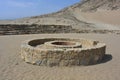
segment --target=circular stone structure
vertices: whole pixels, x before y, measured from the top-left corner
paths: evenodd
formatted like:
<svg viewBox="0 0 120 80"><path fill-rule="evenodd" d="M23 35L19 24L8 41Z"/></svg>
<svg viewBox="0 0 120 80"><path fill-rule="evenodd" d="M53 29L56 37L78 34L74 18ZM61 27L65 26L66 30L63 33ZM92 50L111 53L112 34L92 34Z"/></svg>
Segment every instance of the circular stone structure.
<svg viewBox="0 0 120 80"><path fill-rule="evenodd" d="M41 66L69 66L78 65L76 66L85 65L90 65L95 64L101 61L105 54L106 46L104 43L99 43L98 41L83 39L75 39L59 38L46 38L42 39L38 39L28 40L22 43L21 48L21 56L24 60L25 62Z"/></svg>
<svg viewBox="0 0 120 80"><path fill-rule="evenodd" d="M70 41L66 41L62 40L64 41L60 40L56 40L54 41L50 41L45 43L45 45L50 47L57 48L77 48L78 46L78 48L82 47L81 43Z"/></svg>

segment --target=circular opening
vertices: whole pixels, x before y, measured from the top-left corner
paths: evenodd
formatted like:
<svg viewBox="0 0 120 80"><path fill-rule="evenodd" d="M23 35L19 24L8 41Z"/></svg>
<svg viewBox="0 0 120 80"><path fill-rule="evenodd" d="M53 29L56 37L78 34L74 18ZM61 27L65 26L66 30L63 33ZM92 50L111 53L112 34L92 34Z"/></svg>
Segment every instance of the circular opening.
<svg viewBox="0 0 120 80"><path fill-rule="evenodd" d="M75 43L71 42L54 42L51 44L58 45L75 45Z"/></svg>

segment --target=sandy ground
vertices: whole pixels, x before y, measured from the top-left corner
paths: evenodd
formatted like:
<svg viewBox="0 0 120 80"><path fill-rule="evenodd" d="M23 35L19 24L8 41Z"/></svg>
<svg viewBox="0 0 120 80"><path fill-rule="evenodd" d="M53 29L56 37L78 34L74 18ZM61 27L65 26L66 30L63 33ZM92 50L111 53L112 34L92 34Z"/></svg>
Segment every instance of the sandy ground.
<svg viewBox="0 0 120 80"><path fill-rule="evenodd" d="M95 11L91 12L83 12L78 9L80 8L75 8L77 9L73 11L75 12L73 13L76 18L81 21L88 22L86 23L91 23L95 25L94 28L94 29L107 30L120 30L120 10L101 10L103 9L93 12ZM78 25L78 29L81 29L79 27Z"/></svg>
<svg viewBox="0 0 120 80"><path fill-rule="evenodd" d="M15 35L7 36L0 36L0 80L120 80L120 58L120 50L119 52L120 45L119 40L120 42L120 37L119 35L105 34L40 34L38 35L19 35L13 36ZM98 40L102 42L105 42L107 46L107 50L106 53L109 54L103 61L102 63L96 65L86 66L68 67L44 67L28 64L23 61L20 57L20 46L21 42L27 39L36 38L43 38L46 37L59 37L82 38L93 39Z"/></svg>
<svg viewBox="0 0 120 80"><path fill-rule="evenodd" d="M82 17L84 17L86 20L96 22L102 23L109 24L117 26L120 26L120 10L115 10L111 11L107 10L99 10L95 12L91 12L81 13L83 12L80 13Z"/></svg>
<svg viewBox="0 0 120 80"><path fill-rule="evenodd" d="M79 20L84 21L86 22L95 24L95 28L97 29L101 29L114 30L120 30L120 10L111 10L113 11L109 10L99 10L95 12L82 12L78 10L80 9L76 9L74 12L74 16Z"/></svg>

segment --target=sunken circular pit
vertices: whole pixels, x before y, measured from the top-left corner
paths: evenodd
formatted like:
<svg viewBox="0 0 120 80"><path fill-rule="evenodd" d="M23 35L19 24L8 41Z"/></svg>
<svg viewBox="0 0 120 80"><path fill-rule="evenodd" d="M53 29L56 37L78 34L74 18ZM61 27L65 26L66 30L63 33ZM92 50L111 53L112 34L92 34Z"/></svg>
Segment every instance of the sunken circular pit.
<svg viewBox="0 0 120 80"><path fill-rule="evenodd" d="M59 40L54 40L56 41L50 41L45 43L45 45L56 48L75 48L80 47L78 48L82 47L81 43L72 41Z"/></svg>
<svg viewBox="0 0 120 80"><path fill-rule="evenodd" d="M95 64L101 61L105 54L106 45L103 43L99 43L98 41L83 39L75 39L59 38L46 38L42 39L38 39L28 40L22 43L21 48L21 56L25 61L25 62L41 66L72 66L74 65L78 66L83 65L90 65Z"/></svg>

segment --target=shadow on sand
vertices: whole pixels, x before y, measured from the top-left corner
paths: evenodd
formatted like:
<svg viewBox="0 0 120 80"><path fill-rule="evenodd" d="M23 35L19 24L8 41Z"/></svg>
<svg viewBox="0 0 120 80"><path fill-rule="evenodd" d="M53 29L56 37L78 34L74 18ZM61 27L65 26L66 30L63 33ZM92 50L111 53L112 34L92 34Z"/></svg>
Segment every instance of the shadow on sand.
<svg viewBox="0 0 120 80"><path fill-rule="evenodd" d="M102 61L98 62L97 64L105 63L112 60L112 58L113 58L111 54L107 54L103 57Z"/></svg>

